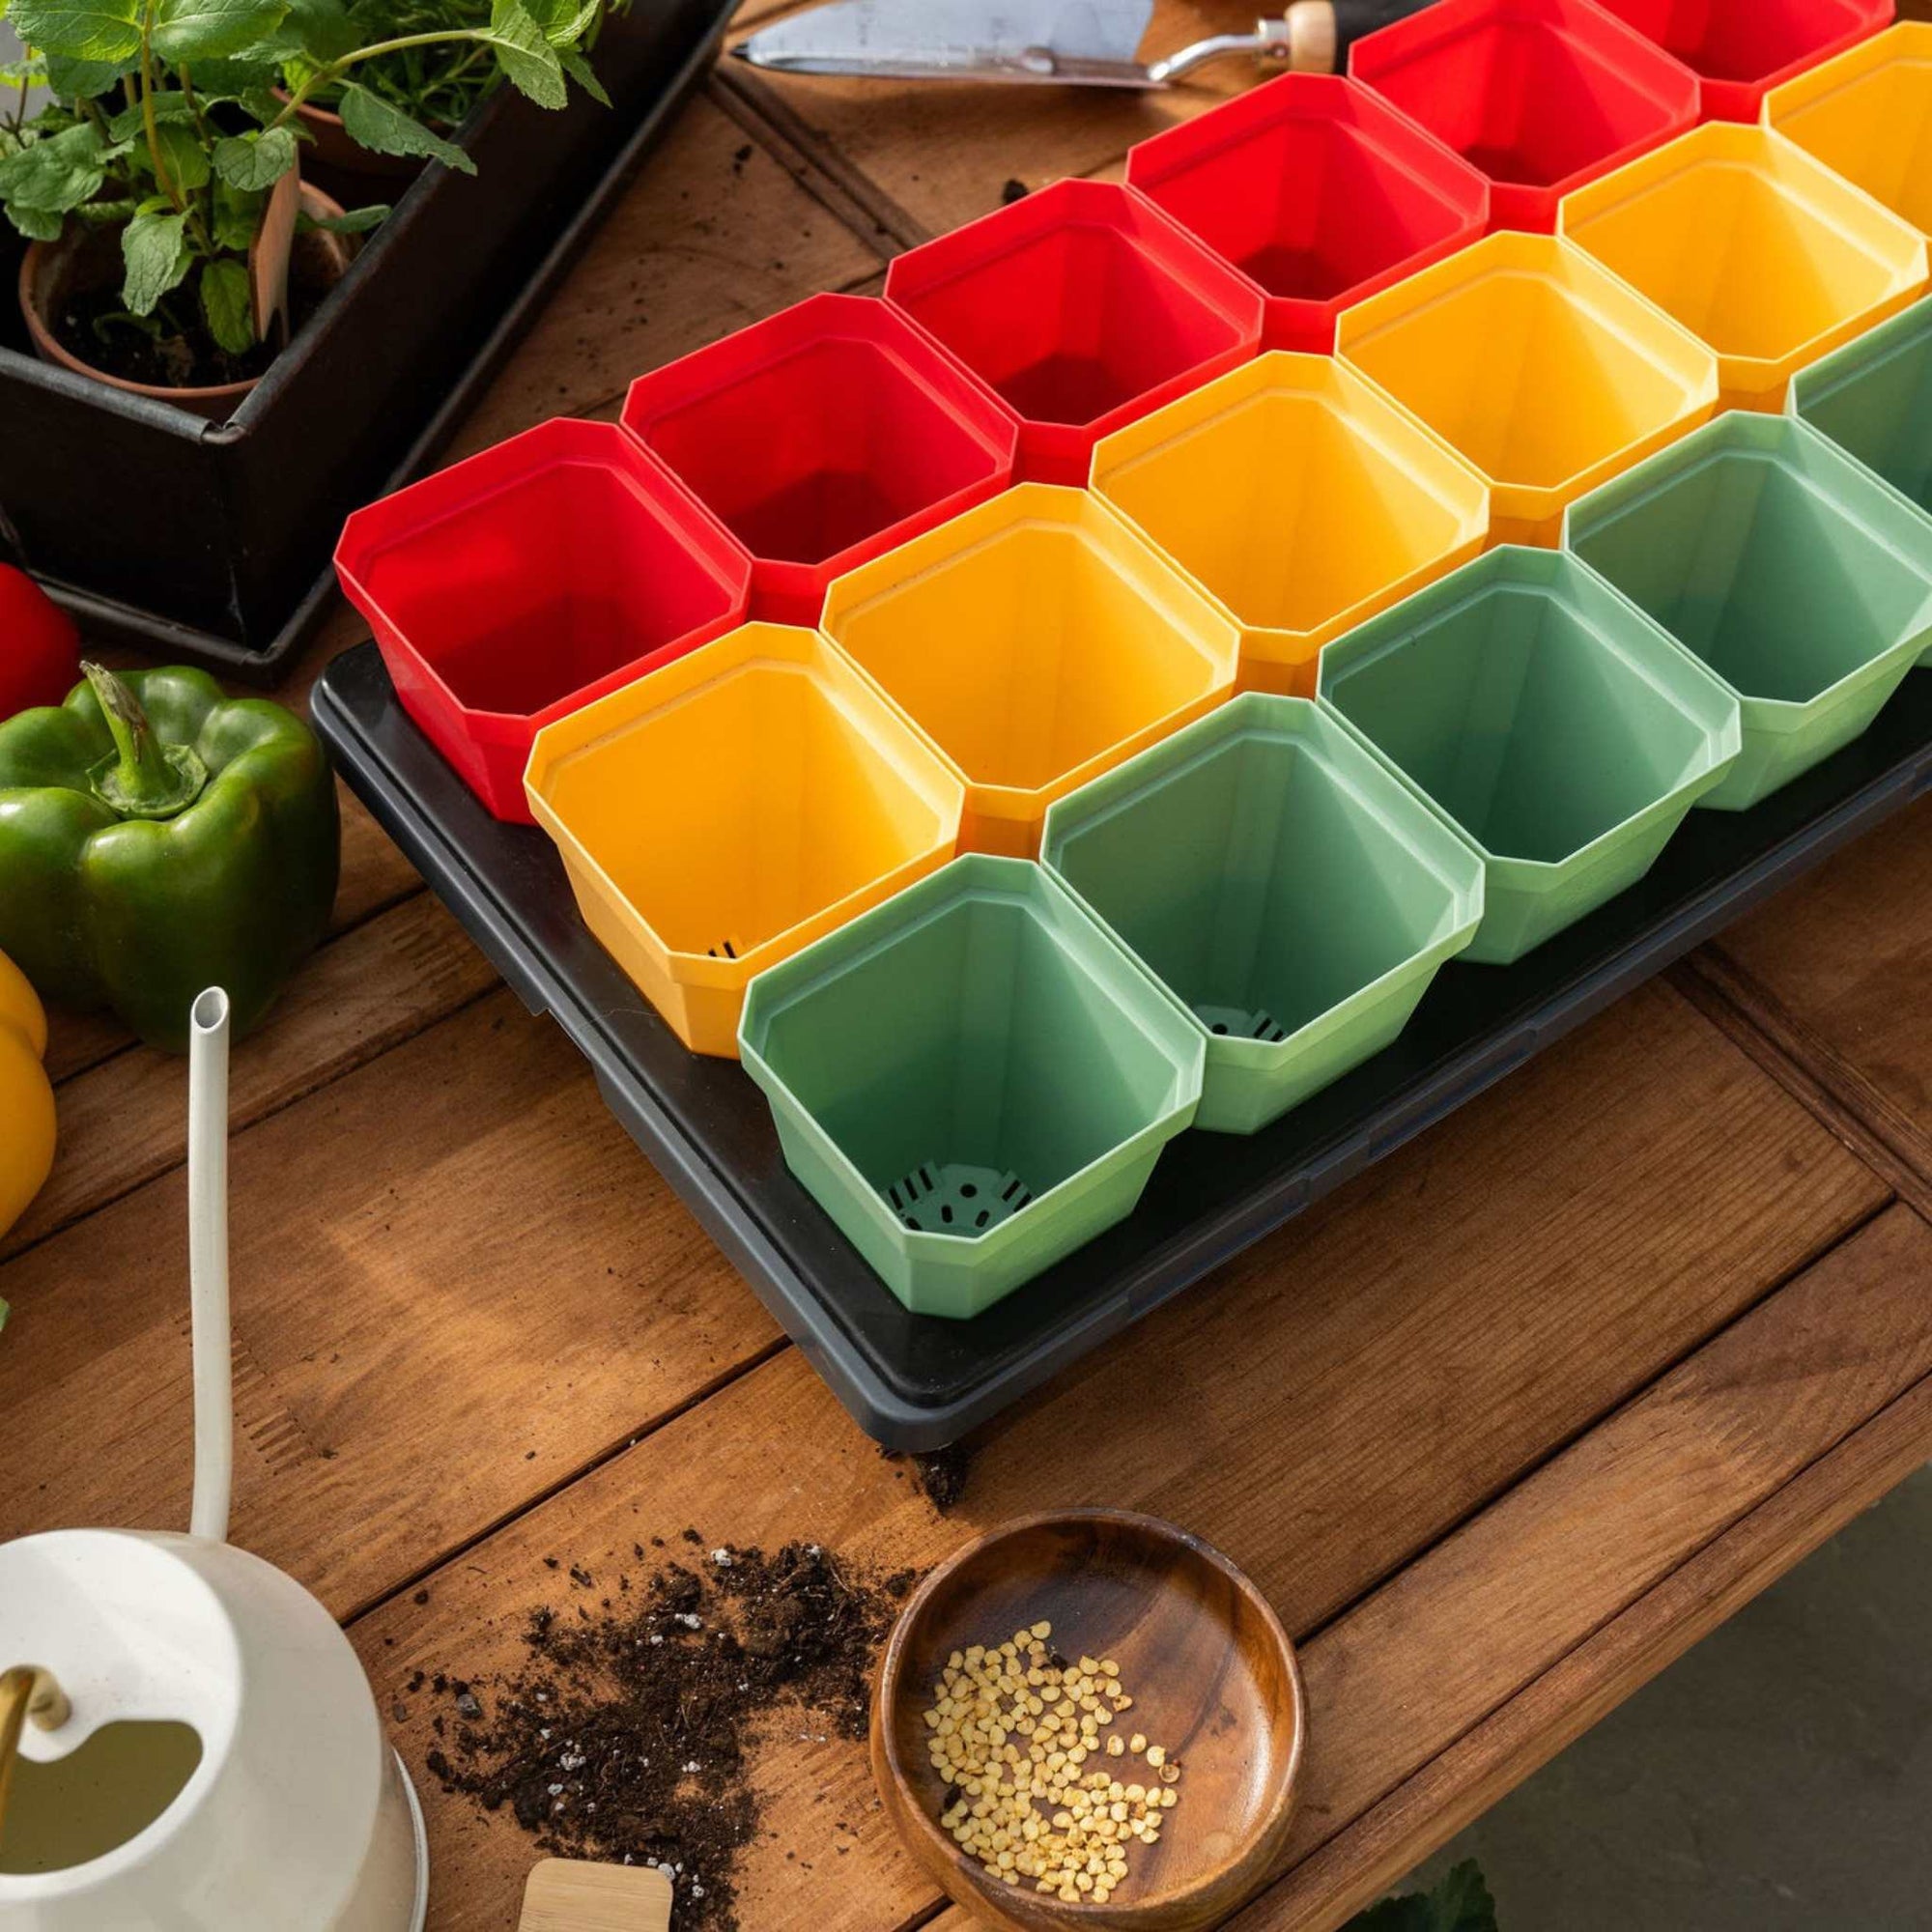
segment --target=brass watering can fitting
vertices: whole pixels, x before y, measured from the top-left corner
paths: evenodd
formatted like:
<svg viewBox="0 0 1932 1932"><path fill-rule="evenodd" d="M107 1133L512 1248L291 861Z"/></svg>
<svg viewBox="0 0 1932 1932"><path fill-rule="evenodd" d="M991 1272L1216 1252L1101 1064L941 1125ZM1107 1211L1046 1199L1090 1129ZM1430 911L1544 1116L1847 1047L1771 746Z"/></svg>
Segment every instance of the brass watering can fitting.
<svg viewBox="0 0 1932 1932"><path fill-rule="evenodd" d="M36 1665L19 1665L0 1673L0 1833L4 1833L5 1817L10 1787L24 1722L31 1718L37 1727L44 1731L58 1730L71 1716L71 1705L51 1673Z"/></svg>

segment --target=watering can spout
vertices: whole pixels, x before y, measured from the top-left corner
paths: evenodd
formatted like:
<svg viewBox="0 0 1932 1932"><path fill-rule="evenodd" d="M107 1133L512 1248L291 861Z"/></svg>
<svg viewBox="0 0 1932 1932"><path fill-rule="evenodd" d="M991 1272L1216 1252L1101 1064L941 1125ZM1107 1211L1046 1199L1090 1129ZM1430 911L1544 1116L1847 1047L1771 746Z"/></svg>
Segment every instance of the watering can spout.
<svg viewBox="0 0 1932 1932"><path fill-rule="evenodd" d="M188 1171L190 1276L195 1452L190 1529L193 1535L220 1543L227 1540L233 1467L227 1182L230 1003L224 990L213 987L197 997L190 1013Z"/></svg>

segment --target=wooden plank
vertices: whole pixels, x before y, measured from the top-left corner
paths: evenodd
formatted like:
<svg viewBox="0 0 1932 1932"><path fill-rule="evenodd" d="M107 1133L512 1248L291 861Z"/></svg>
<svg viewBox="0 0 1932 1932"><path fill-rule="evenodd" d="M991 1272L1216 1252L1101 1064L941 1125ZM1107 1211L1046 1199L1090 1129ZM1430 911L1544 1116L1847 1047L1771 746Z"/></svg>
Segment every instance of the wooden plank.
<svg viewBox="0 0 1932 1932"><path fill-rule="evenodd" d="M1900 1207L1840 1248L1318 1637L1302 1654L1311 1711L1308 1781L1289 1855L1297 1863L1459 1743L1478 1761L1506 1735L1539 1739L1530 1752L1490 1767L1518 1777L1815 1545L1847 1516L1926 1457L1932 1431L1932 1229ZM1356 1873L1345 1855L1289 1878L1235 1922L1243 1932L1333 1925L1402 1868L1386 1851ZM1835 1470L1777 1507L1779 1491L1896 1402L1901 1409ZM1481 1745L1469 1733L1533 1686L1534 1700ZM1739 1540L1728 1552L1685 1568L1734 1528ZM1615 1625L1653 1590L1662 1593L1623 1631ZM1418 1859L1435 1834L1410 1824ZM1538 1681L1567 1663L1553 1687Z"/></svg>
<svg viewBox="0 0 1932 1932"><path fill-rule="evenodd" d="M231 1120L238 1132L369 1060L499 982L494 969L435 899L421 892L325 947L297 978L263 1030L235 1047L232 1068ZM49 1181L17 1225L0 1239L0 1258L10 1256L177 1166L185 1156L185 1064L180 1057L138 1047L66 1083L59 1095L59 1151Z"/></svg>
<svg viewBox="0 0 1932 1932"><path fill-rule="evenodd" d="M1245 1564L1293 1629L1332 1616L1884 1205L1886 1192L1825 1132L1666 989L1650 987L1059 1382L980 1444L964 1508L940 1520L850 1425L794 1351L764 1365L491 1538L430 1580L430 1604L393 1599L355 1631L384 1704L415 1668L477 1677L515 1660L523 1618L560 1590L544 1558L634 1570L633 1542L696 1525L708 1541L766 1544L800 1535L882 1568L931 1563L985 1522L1027 1509L1095 1500L1144 1507L1187 1522ZM777 1745L759 1770L773 1832L746 1860L746 1924L823 1919L825 1931L902 1923L931 1897L873 1812L863 1754L851 1746L796 1740ZM435 1921L441 1928L500 1926L530 1847L505 1817L484 1817L426 1791L441 1870ZM783 1860L786 1848L827 1847L827 1816L851 1826L812 1877ZM420 1698L400 1737L413 1763L431 1742Z"/></svg>
<svg viewBox="0 0 1932 1932"><path fill-rule="evenodd" d="M772 98L766 93L749 93L736 83L736 64L725 62L713 75L707 96L749 135L802 188L832 211L843 224L882 257L897 253L907 243L906 217L888 197L815 138L804 125L788 115L767 112Z"/></svg>
<svg viewBox="0 0 1932 1932"><path fill-rule="evenodd" d="M340 884L331 916L331 932L343 933L423 888L420 876L346 784L338 781L342 829L342 861Z"/></svg>
<svg viewBox="0 0 1932 1932"><path fill-rule="evenodd" d="M1512 1789L1932 1457L1932 1381L1920 1381L1536 1680L1306 1861L1253 1914L1256 1922L1334 1924L1372 1902Z"/></svg>
<svg viewBox="0 0 1932 1932"><path fill-rule="evenodd" d="M1205 69L1183 85L1149 94L1098 89L1053 90L986 83L889 83L849 78L762 75L737 62L722 66L719 77L809 152L851 192L872 188L876 205L904 246L945 232L999 206L1009 180L1036 188L1065 176L1087 175L1123 155L1131 145L1220 101L1264 76L1256 63L1234 60ZM1252 32L1256 10L1221 0L1159 0L1143 47L1156 56L1216 32Z"/></svg>
<svg viewBox="0 0 1932 1932"><path fill-rule="evenodd" d="M1917 1174L1932 1183L1932 1026L1927 1026L1927 973L1932 964L1932 798L1926 798L1855 844L1694 956L1693 968Z"/></svg>
<svg viewBox="0 0 1932 1932"><path fill-rule="evenodd" d="M50 1008L48 1014L48 1046L45 1063L50 1077L57 1085L130 1047L133 1038L113 1015L103 1012L72 1013Z"/></svg>
<svg viewBox="0 0 1932 1932"><path fill-rule="evenodd" d="M500 990L237 1137L232 1152L233 1261L239 1414L235 1540L294 1571L340 1613L396 1585L772 1349L777 1335L763 1312L609 1116L582 1061L557 1033ZM0 1504L0 1537L72 1521L168 1525L185 1520L190 1475L184 1175L177 1170L0 1266L0 1293L14 1307L0 1364L0 1406L13 1443L40 1445Z"/></svg>
<svg viewBox="0 0 1932 1932"><path fill-rule="evenodd" d="M1694 964L1687 961L1671 971L1670 980L1686 998L1834 1133L1900 1198L1923 1216L1932 1217L1932 1182L1900 1154L1833 1090L1802 1055L1802 1047L1762 1005L1731 990L1735 982L1720 961L1708 954Z"/></svg>

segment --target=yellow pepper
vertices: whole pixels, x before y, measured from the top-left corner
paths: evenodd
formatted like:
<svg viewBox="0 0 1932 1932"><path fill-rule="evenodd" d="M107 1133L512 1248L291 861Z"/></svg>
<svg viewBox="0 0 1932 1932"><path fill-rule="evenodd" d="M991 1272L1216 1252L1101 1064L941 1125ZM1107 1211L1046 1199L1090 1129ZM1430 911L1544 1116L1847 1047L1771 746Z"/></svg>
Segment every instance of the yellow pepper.
<svg viewBox="0 0 1932 1932"><path fill-rule="evenodd" d="M52 1089L43 1065L46 1042L45 1014L26 978L4 953L0 953L0 1235L13 1226L44 1182L52 1163L55 1142L55 1110Z"/></svg>

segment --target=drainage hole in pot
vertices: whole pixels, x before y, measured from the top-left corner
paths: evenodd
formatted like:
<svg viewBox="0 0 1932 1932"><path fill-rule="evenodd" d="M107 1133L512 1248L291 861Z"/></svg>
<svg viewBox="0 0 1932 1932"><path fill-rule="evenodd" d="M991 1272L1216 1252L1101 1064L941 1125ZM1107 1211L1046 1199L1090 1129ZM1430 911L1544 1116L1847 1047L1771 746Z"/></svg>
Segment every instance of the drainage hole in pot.
<svg viewBox="0 0 1932 1932"><path fill-rule="evenodd" d="M731 940L727 938L707 949L707 956L727 960L737 960L741 955L740 951Z"/></svg>
<svg viewBox="0 0 1932 1932"><path fill-rule="evenodd" d="M1014 1174L979 1166L925 1162L882 1191L906 1227L918 1232L947 1234L971 1238L1010 1218L1033 1200L1032 1190Z"/></svg>
<svg viewBox="0 0 1932 1932"><path fill-rule="evenodd" d="M1216 1037L1253 1039L1264 1043L1278 1043L1288 1038L1288 1032L1264 1009L1240 1009L1202 1005L1194 1009L1197 1017Z"/></svg>

